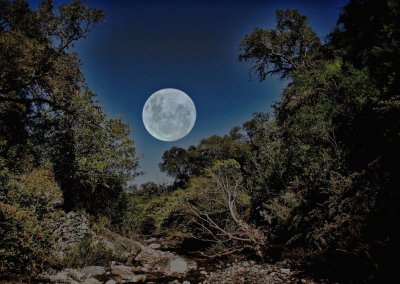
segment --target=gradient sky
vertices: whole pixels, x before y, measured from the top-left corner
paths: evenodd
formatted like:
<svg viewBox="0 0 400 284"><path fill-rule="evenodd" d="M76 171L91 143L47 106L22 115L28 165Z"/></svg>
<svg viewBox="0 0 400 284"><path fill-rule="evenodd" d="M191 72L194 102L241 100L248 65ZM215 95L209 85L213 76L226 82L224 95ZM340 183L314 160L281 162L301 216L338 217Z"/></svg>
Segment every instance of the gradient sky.
<svg viewBox="0 0 400 284"><path fill-rule="evenodd" d="M249 81L248 68L246 64L238 62L239 44L243 37L255 27L273 28L275 24L275 9L295 8L308 17L311 26L322 39L333 29L341 9L347 1L294 0L290 1L276 0L253 1L249 0L228 1L148 0L135 1L121 0L88 1L90 6L105 9L107 18L104 23L99 24L93 32L76 46L76 50L83 61L83 70L90 87L94 90L109 116L122 115L125 121L130 125L142 171L147 173L136 179L135 183L139 184L148 181L163 182L167 179L159 171L158 164L164 151L174 146L186 147L197 144L201 139L216 134L222 135L228 133L232 127L240 125L251 117L252 113L270 110L271 104L279 99L284 83L275 78L270 78L260 83L256 77ZM153 93L161 88L177 88L188 94L195 103L197 111L197 120L192 132L182 139L174 142L165 142L154 139L145 129L142 120L142 109L147 98ZM33 0L31 4L35 7L39 1ZM55 1L56 5L67 1Z"/></svg>

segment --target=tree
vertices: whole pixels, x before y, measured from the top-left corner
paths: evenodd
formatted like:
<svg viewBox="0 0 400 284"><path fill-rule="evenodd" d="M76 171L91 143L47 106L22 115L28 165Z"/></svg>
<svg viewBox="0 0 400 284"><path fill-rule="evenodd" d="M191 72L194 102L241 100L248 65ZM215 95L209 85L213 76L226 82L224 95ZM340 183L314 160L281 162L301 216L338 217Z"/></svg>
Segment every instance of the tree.
<svg viewBox="0 0 400 284"><path fill-rule="evenodd" d="M262 81L269 75L279 75L281 79L290 78L294 70L305 70L315 64L321 44L317 36L308 25L306 17L302 15L296 10L287 9L289 10L277 10L276 15L277 24L275 29L270 29L255 28L251 34L245 36L241 44L241 52L239 55L239 61L249 62L251 65L251 71L258 75L259 79Z"/></svg>
<svg viewBox="0 0 400 284"><path fill-rule="evenodd" d="M240 59L252 60L254 70L259 73L261 81L269 74L275 74L292 79L285 89L281 100L274 105L274 115L271 120L254 119L244 124L244 131L251 146L251 155L244 165L244 183L250 189L256 189L252 198L259 201L253 211L256 216L262 214L262 220L258 221L268 229L269 248L285 258L298 261L303 264L307 261L331 277L348 272L351 265L351 279L372 279L377 282L384 282L394 270L393 263L389 260L397 255L399 234L393 230L400 215L398 208L400 195L397 189L399 181L399 152L395 145L399 144L399 108L397 92L398 50L399 7L396 1L384 2L353 0L344 9L335 31L325 45L310 49L310 62L304 61L300 68L294 64L282 65L282 61L272 56L282 43L274 38L274 32L258 29L245 39ZM290 36L281 38L284 43L295 49L299 41L289 41Z"/></svg>
<svg viewBox="0 0 400 284"><path fill-rule="evenodd" d="M163 153L162 157L163 161L159 166L161 171L166 172L171 176L175 178L175 183L176 185L185 187L189 179L193 174L193 166L191 156L191 152L192 146L187 152L185 149L174 146L169 150Z"/></svg>
<svg viewBox="0 0 400 284"><path fill-rule="evenodd" d="M32 156L38 157L32 144L42 143L46 145L48 129L52 127L52 118L71 111L65 107L71 98L80 93L84 93L86 88L80 69L80 62L75 53L68 52L69 48L79 39L85 36L103 16L103 11L89 8L78 0L62 6L55 12L51 1L43 1L37 11L32 11L26 1L14 1L0 0L0 73L0 117L2 126L0 136L2 143L1 155L6 158L8 165L15 171L26 168L26 163L21 162ZM32 137L36 138L35 143L29 143Z"/></svg>
<svg viewBox="0 0 400 284"><path fill-rule="evenodd" d="M29 168L50 162L54 166L55 176L64 193L64 205L67 210L82 207L94 212L104 206L118 200L127 181L135 178L138 165L133 142L129 137L129 127L120 119L108 119L104 111L95 101L95 96L86 84L80 68L81 63L77 55L70 50L76 41L86 36L104 16L103 11L90 8L79 0L60 6L57 10L53 8L52 1L43 1L36 11L32 11L26 1L14 1L0 0L0 64L1 68L0 95L1 143L0 154L7 168L15 172L29 170Z"/></svg>
<svg viewBox="0 0 400 284"><path fill-rule="evenodd" d="M243 162L248 151L248 147L243 141L238 129L235 128L229 135L220 136L216 135L203 139L200 142L197 146L190 146L187 150L182 148L174 147L163 153L163 161L160 165L160 169L176 179L176 185L186 187L190 178L204 174L207 167L214 162L218 160L233 158L237 159L241 163Z"/></svg>
<svg viewBox="0 0 400 284"><path fill-rule="evenodd" d="M242 189L242 178L240 172L240 165L234 160L231 159L223 161L218 161L208 170L205 178L200 178L193 181L194 195L190 201L190 206L189 210L193 217L193 222L198 229L197 236L201 240L210 242L214 244L214 248L218 247L220 251L216 252L212 257L225 255L245 250L255 251L259 257L263 257L266 244L266 239L263 230L250 224L245 221L245 210L249 203L249 196Z"/></svg>
<svg viewBox="0 0 400 284"><path fill-rule="evenodd" d="M64 190L64 201L66 210L82 207L87 209L93 213L110 211L109 216L114 208L110 205L123 194L124 185L135 177L138 165L133 142L129 137L130 132L129 128L120 118L108 119L100 107L88 100L90 97L81 96L74 107L75 116L67 115L62 116L56 129L52 133L54 170Z"/></svg>
<svg viewBox="0 0 400 284"><path fill-rule="evenodd" d="M392 96L398 96L398 90L400 87L400 80L398 75L400 72L400 22L399 18L400 12L400 6L398 1L385 0L383 1L372 1L352 0L343 9L338 20L335 30L330 36L330 45L333 50L334 55L342 57L347 61L352 63L358 68L366 67L371 74L371 78L383 91L385 100Z"/></svg>

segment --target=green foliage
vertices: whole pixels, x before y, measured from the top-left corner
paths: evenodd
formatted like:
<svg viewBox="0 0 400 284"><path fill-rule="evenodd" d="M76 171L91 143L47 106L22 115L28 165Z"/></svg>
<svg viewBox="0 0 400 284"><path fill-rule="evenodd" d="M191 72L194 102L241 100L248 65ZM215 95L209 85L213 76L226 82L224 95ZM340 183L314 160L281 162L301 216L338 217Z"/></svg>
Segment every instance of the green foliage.
<svg viewBox="0 0 400 284"><path fill-rule="evenodd" d="M228 255L234 252L245 251L243 252L252 251L260 257L264 256L266 240L264 232L252 224L247 223L250 216L249 208L251 204L249 195L243 190L242 183L242 178L240 170L240 163L230 158L229 160L217 161L207 170L205 176L196 178L192 180L193 193L189 198L189 213L192 217L193 229L193 237L210 244L206 252L210 253L212 257Z"/></svg>
<svg viewBox="0 0 400 284"><path fill-rule="evenodd" d="M123 217L126 209L125 185L137 175L138 164L135 154L134 144L130 137L129 127L119 118L109 119L95 100L95 96L87 86L81 70L81 61L71 49L78 40L85 37L104 16L103 11L91 8L81 1L72 1L54 8L52 0L43 0L35 11L30 8L27 1L0 0L0 204L1 208L0 223L1 277L12 277L18 274L33 276L51 263L50 256L52 224L58 213L54 208L75 209L84 209L100 218L107 218L114 229L120 230L125 225ZM95 254L87 256L90 261L97 262L106 255L100 254L101 248Z"/></svg>
<svg viewBox="0 0 400 284"><path fill-rule="evenodd" d="M107 248L104 243L92 241L94 240L90 237L85 237L79 244L72 248L70 252L65 256L62 262L64 267L79 268L94 265L104 266L108 266L111 261L119 261L118 257L113 253L111 249Z"/></svg>
<svg viewBox="0 0 400 284"><path fill-rule="evenodd" d="M187 149L174 147L164 153L160 169L176 179L173 188L149 183L132 193L124 192L125 184L135 177L138 166L133 143L129 137L129 127L119 119L109 119L95 101L95 97L86 85L80 69L80 60L69 49L79 38L84 37L103 16L103 12L89 8L79 0L63 5L56 12L51 1L45 1L33 12L25 1L0 1L0 204L0 230L1 274L3 278L17 274L34 275L50 263L49 255L51 224L63 194L65 209L84 208L96 216L95 220L126 234L156 234L171 237L191 237L212 243L208 250L208 254L219 255L245 248L260 255L317 265L320 272L336 278L352 268L350 279L361 281L367 279L378 282L392 275L394 270L391 260L399 254L399 237L398 228L400 195L398 189L400 175L398 146L400 142L399 51L400 12L397 1L352 0L344 8L335 30L324 45L308 25L307 18L295 10L277 11L276 29L256 28L242 40L239 60L251 63L251 69L262 81L270 74L289 80L272 114L259 113L226 136L212 136ZM88 239L73 250L66 260L67 266L104 265L115 256L103 246Z"/></svg>
<svg viewBox="0 0 400 284"><path fill-rule="evenodd" d="M242 178L240 170L240 165L236 160L230 159L228 160L216 161L210 168L206 169L206 173L204 176L193 179L191 185L193 192L188 201L195 206L200 211L214 216L218 214L218 221L216 222L228 223L231 218L229 210L229 202L233 202L237 213L241 214L249 208L250 202L250 196L242 189Z"/></svg>
<svg viewBox="0 0 400 284"><path fill-rule="evenodd" d="M246 36L241 43L241 53L238 60L252 63L251 70L259 76L260 80L264 80L269 75L279 75L281 79L290 78L293 71L300 70L306 70L315 64L320 46L320 41L316 34L308 25L306 17L302 15L296 10L287 9L289 10L277 10L276 15L276 29L271 30L267 29L255 28L252 33Z"/></svg>
<svg viewBox="0 0 400 284"><path fill-rule="evenodd" d="M0 97L0 121L2 126L0 130L0 154L4 168L15 173L26 172L34 167L50 163L54 168L56 178L63 191L65 209L84 208L96 214L102 211L106 203L119 203L126 182L135 178L138 165L133 142L129 137L129 128L120 118L108 119L104 111L94 100L94 96L86 84L81 71L81 63L77 55L69 50L76 41L86 36L104 16L103 11L90 8L80 1L73 1L55 9L51 1L43 1L36 11L32 11L26 1L10 1L2 0L0 18L0 64L1 68ZM99 202L92 205L94 195ZM103 213L110 215L112 211Z"/></svg>
<svg viewBox="0 0 400 284"><path fill-rule="evenodd" d="M35 212L36 215L40 216L51 213L57 205L61 205L62 201L62 194L58 185L55 181L53 171L46 169L36 169L31 172L18 178L11 179L8 185L8 189L6 195L7 202L11 204L19 204L19 206L29 209Z"/></svg>
<svg viewBox="0 0 400 284"><path fill-rule="evenodd" d="M272 51L282 45L277 40L268 52L263 53L264 46L272 42L274 31L258 29L245 38L242 60L254 60L259 64L253 66L263 80L266 75L276 73L284 77L290 77L291 81L284 90L282 100L275 105L273 119L259 115L244 124L243 130L248 133L247 140L251 145L250 157L243 165L244 183L252 194L253 213L258 221L268 228L271 252L294 261L307 261L319 266L318 270L327 272L332 277L341 273L346 273L350 263L353 268L350 278L357 279L385 279L389 276L392 265L387 259L393 258L399 250L396 243L400 236L393 229L400 216L398 205L400 197L396 188L399 182L398 151L394 145L399 143L399 113L396 91L397 81L393 76L397 75L398 42L394 39L399 29L398 6L389 1L381 3L353 0L345 7L339 21L337 28L326 45L313 50L312 64L305 64L303 68L290 68L288 73L270 57ZM295 47L297 42L283 36L283 43ZM298 19L292 12L286 14ZM264 54L268 60L260 60Z"/></svg>
<svg viewBox="0 0 400 284"><path fill-rule="evenodd" d="M174 147L164 153L162 157L163 161L160 165L161 171L165 172L169 175L175 178L176 187L188 187L188 182L191 177L199 176L205 173L205 169L218 160L229 159L235 159L239 161L243 161L247 155L248 149L247 145L242 143L240 134L237 129L233 129L229 135L219 136L215 135L201 140L198 146L190 146L187 150L182 148Z"/></svg>
<svg viewBox="0 0 400 284"><path fill-rule="evenodd" d="M226 136L213 136L187 149L172 149L164 154L161 169L179 180L184 180L192 191L187 200L196 209L198 230L193 231L194 236L204 239L219 235L214 231L218 227L228 231L235 228L235 222L231 222L224 202L232 189L236 189L237 212L244 214L244 221L254 221L248 228L254 228L255 223L263 227L264 244L268 241L268 256L314 265L314 269L333 278L351 272L349 278L359 281L367 279L379 281L388 278L395 269L391 261L399 253L397 225L400 215L399 207L400 197L397 188L400 181L399 154L400 112L398 90L399 33L400 27L399 6L396 1L366 1L352 0L343 10L335 30L323 46L309 26L306 18L294 10L278 11L276 29L256 28L242 40L239 60L251 63L251 69L262 81L271 73L290 80L284 90L280 101L275 104L273 114L259 113ZM227 249L226 242L217 242L209 251L217 254Z"/></svg>
<svg viewBox="0 0 400 284"><path fill-rule="evenodd" d="M381 2L353 0L344 7L338 20L338 24L335 30L331 35L331 45L332 53L339 55L359 68L367 67L371 79L382 90L386 98L397 94L400 84L399 76L400 68L398 63L400 59L400 22L399 18L400 8L398 1L385 0Z"/></svg>
<svg viewBox="0 0 400 284"><path fill-rule="evenodd" d="M56 262L51 256L51 249L53 226L53 221L57 219L59 214L54 208L57 204L61 203L61 191L54 179L53 174L49 169L35 169L31 173L20 176L11 176L8 185L2 188L2 197L0 201L0 233L1 277L5 279L15 279L15 277L33 277Z"/></svg>
<svg viewBox="0 0 400 284"><path fill-rule="evenodd" d="M0 220L1 226L0 233L1 237L0 242L1 266L1 278L5 279L9 278L18 277L25 275L29 277L35 276L48 266L49 242L50 229L47 224L39 221L32 211L12 205L0 202Z"/></svg>
<svg viewBox="0 0 400 284"><path fill-rule="evenodd" d="M192 190L177 189L170 193L166 193L157 195L148 195L148 193L139 191L139 192L127 195L128 200L126 220L132 230L138 233L146 235L155 234L167 234L170 230L177 234L180 232L189 234L186 223L188 222L187 215L187 198L192 194Z"/></svg>
<svg viewBox="0 0 400 284"><path fill-rule="evenodd" d="M102 109L91 102L91 99L81 97L75 109L78 115L74 116L67 115L62 117L60 130L53 133L55 141L53 156L56 175L64 190L65 209L84 208L95 214L103 212L107 215L113 214L112 207L108 212L104 212L104 208L113 203L118 203L123 194L123 188L127 182L135 177L138 164L135 154L134 142L129 138L130 132L128 126L119 119L107 119ZM59 158L63 154L64 159ZM64 141L60 145L59 141Z"/></svg>

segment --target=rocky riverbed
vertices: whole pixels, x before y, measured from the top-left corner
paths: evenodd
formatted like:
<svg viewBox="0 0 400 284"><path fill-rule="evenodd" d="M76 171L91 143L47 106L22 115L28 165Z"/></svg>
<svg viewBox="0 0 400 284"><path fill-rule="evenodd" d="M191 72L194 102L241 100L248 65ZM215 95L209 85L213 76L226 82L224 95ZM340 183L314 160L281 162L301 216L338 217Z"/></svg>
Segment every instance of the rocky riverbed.
<svg viewBox="0 0 400 284"><path fill-rule="evenodd" d="M107 230L93 231L87 218L82 213L70 212L65 217L55 232L55 255L63 257L86 236L90 234L94 244L102 244L116 256L120 262L112 261L106 266L89 266L78 268L66 268L60 271L46 271L37 277L37 283L51 283L94 284L103 283L107 284L128 283L179 283L183 284L198 283L263 283L323 283L323 281L315 281L300 277L298 271L293 270L285 263L268 264L251 261L240 261L229 263L222 262L216 263L203 259L190 256L182 256L175 252L168 251L163 240L153 238L142 242L127 238Z"/></svg>
<svg viewBox="0 0 400 284"><path fill-rule="evenodd" d="M294 271L281 264L258 264L252 261L242 261L225 265L227 266L216 265L214 270L207 270L201 266L186 272L171 272L163 271L156 267L152 267L147 265L141 266L128 266L116 263L111 263L109 267L95 266L90 266L79 269L68 269L52 274L43 274L40 280L51 283L94 284L104 283L106 284L129 283L165 283L180 284L201 283L205 284L220 283L222 284L227 283L258 283L262 284L269 283L273 284L284 283L326 283L323 281L317 281L305 278L299 277L297 271Z"/></svg>

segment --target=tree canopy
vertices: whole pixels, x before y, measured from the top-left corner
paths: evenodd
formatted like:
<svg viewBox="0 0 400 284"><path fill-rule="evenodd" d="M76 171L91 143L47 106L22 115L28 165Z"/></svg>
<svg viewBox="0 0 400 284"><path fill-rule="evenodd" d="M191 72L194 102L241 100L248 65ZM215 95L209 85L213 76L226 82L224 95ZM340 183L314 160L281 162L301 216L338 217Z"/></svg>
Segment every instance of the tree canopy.
<svg viewBox="0 0 400 284"><path fill-rule="evenodd" d="M275 29L256 28L244 38L240 46L239 60L250 63L250 72L255 73L262 82L269 75L276 75L288 81L280 100L273 105L273 112L255 114L252 119L233 129L232 133L223 137L215 136L202 140L199 145L180 150L177 157L166 151L162 169L175 176L173 169L186 169L181 172L193 189L197 187L213 189L217 188L206 174L213 163L235 159L239 166L241 181L239 188L251 198L251 220L264 230L267 246L264 255L297 262L344 282L338 275L351 275L353 280L368 279L389 279L394 265L389 259L397 258L399 235L395 228L400 216L399 205L400 195L397 189L400 175L398 164L399 156L400 110L398 102L399 35L399 6L396 1L370 1L352 0L343 9L336 27L323 44L308 25L307 18L295 10L277 11ZM194 212L201 217L214 216L206 209ZM198 166L193 170L190 154ZM208 229L212 231L215 227L209 223ZM223 209L222 205L213 212Z"/></svg>
<svg viewBox="0 0 400 284"><path fill-rule="evenodd" d="M50 163L53 167L55 175L64 193L66 210L82 206L89 207L90 195L96 194L100 199L103 191L121 191L125 183L136 175L137 163L133 141L129 137L129 128L120 118L109 119L103 110L95 100L95 96L86 83L81 70L81 61L73 50L74 43L83 38L104 18L104 11L91 8L81 1L74 1L62 5L57 9L53 7L52 1L43 1L38 7L36 11L32 11L26 1L16 1L0 0L0 119L1 123L0 140L0 155L4 168L13 173L22 173L29 169Z"/></svg>

